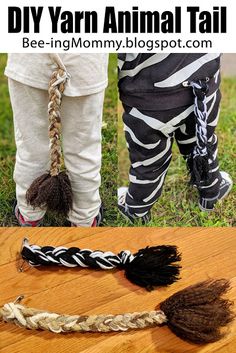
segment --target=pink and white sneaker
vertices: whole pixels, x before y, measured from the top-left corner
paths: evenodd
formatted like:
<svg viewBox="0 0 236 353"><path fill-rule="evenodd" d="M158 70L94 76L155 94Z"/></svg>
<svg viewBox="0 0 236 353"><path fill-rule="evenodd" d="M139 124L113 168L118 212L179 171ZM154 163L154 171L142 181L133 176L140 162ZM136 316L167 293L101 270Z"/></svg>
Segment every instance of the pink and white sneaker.
<svg viewBox="0 0 236 353"><path fill-rule="evenodd" d="M40 227L42 225L43 219L44 218L34 221L25 220L21 213L20 212L19 207L18 209L17 202L14 206L14 213L19 225L22 227Z"/></svg>
<svg viewBox="0 0 236 353"><path fill-rule="evenodd" d="M103 216L104 212L103 210L103 206L101 206L98 214L94 219L91 225L91 227L99 227L101 224L103 220ZM74 223L71 223L71 227L76 227L78 226Z"/></svg>

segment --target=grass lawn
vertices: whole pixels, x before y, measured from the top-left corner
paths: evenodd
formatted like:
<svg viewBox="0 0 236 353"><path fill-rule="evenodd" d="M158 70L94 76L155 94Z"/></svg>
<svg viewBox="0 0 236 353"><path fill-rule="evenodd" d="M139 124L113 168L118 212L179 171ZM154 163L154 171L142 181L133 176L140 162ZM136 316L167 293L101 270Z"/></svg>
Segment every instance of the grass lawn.
<svg viewBox="0 0 236 353"><path fill-rule="evenodd" d="M152 222L148 225L161 227L168 226L236 226L236 184L228 197L217 205L215 212L209 213L201 212L198 207L198 192L188 185L189 178L186 170L185 163L179 153L176 145L174 145L172 161L166 179L162 194L158 201L152 209ZM219 140L219 153L220 169L228 172L236 182L236 164L235 160L236 156L236 78L224 78L221 87L223 97L222 99L220 120L217 129L217 133ZM119 171L118 186L128 185L128 174L129 164L123 130L122 118L122 108L119 104L118 111L118 139ZM117 225L123 226L128 225L119 215Z"/></svg>
<svg viewBox="0 0 236 353"><path fill-rule="evenodd" d="M117 74L116 70L117 62L115 54L111 54L109 68L109 85L106 91L104 110L103 145L102 185L101 189L101 193L105 209L105 216L104 225L111 226L117 221L116 200L117 178L117 87ZM4 54L0 54L0 226L16 226L17 224L12 213L12 207L15 197L15 185L12 178L15 159L15 148L11 106L8 93L7 80L3 74L7 56ZM44 226L63 226L67 224L65 219L60 218L55 215L47 214L44 222Z"/></svg>

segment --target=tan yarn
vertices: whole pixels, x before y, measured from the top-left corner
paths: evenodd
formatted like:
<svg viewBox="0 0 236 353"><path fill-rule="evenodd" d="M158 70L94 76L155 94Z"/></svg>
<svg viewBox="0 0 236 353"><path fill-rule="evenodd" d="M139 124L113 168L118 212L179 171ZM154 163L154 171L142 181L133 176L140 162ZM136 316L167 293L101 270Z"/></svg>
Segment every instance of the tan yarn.
<svg viewBox="0 0 236 353"><path fill-rule="evenodd" d="M37 330L38 329L50 331L55 333L72 332L101 332L122 331L126 331L132 329L141 329L165 323L167 319L163 311L138 312L115 315L100 315L80 316L76 315L72 316L46 312L41 310L25 307L15 302L6 304L0 309L0 320L13 323L21 327Z"/></svg>
<svg viewBox="0 0 236 353"><path fill-rule="evenodd" d="M68 78L68 75L64 69L59 66L53 73L51 79L49 83L49 99L48 110L50 126L49 127L50 149L51 149L50 154L51 165L50 168L50 175L55 176L59 174L61 166L62 159L61 142L61 120L60 111L62 99L62 95L64 91L66 82Z"/></svg>
<svg viewBox="0 0 236 353"><path fill-rule="evenodd" d="M70 76L67 71L58 54L50 54L53 63L57 65L56 69L53 73L49 85L49 97L48 112L49 118L50 160L51 161L50 170L35 179L30 186L26 193L26 202L33 207L38 207L67 216L72 207L72 202L73 195L70 180L66 172L67 171L61 171L62 158L61 143L61 119L60 112L62 100L62 96L65 88L66 81Z"/></svg>

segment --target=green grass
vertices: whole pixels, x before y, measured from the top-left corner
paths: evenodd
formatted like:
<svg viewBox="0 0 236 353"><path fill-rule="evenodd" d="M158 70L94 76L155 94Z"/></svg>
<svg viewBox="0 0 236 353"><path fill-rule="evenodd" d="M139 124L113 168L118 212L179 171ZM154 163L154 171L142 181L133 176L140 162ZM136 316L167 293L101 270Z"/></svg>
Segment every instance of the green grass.
<svg viewBox="0 0 236 353"><path fill-rule="evenodd" d="M168 173L162 194L152 211L152 221L149 226L236 226L236 220L235 212L236 206L236 184L228 197L217 205L215 212L209 213L201 213L197 205L198 196L196 191L188 186L188 177L185 164L178 152L177 145L173 147L173 158ZM117 124L117 91L116 68L116 55L111 53L109 69L109 85L106 91L104 110L104 125L102 133L103 137L103 153L101 194L105 208L105 215L104 226L131 226L117 213L116 202L116 193L117 185L127 185L129 164L127 151L124 136L121 115L121 105L118 106L118 128ZM15 197L15 185L12 179L15 157L15 148L11 109L6 79L3 74L6 61L6 55L0 53L0 182L0 226L8 226L17 225L12 212L12 207ZM234 180L236 180L236 169L235 165L236 149L236 78L224 78L221 89L223 94L220 120L217 129L219 140L219 157L221 169L229 172ZM59 219L56 215L48 214L45 219L44 226L62 226L66 225L65 219ZM118 129L118 154L117 151L117 127Z"/></svg>
<svg viewBox="0 0 236 353"><path fill-rule="evenodd" d="M189 178L187 174L185 163L179 153L176 145L174 145L173 152L173 157L165 182L162 194L152 210L152 222L148 225L161 227L168 226L236 226L236 184L227 198L218 204L214 212L209 213L201 212L198 207L198 192L188 185ZM230 174L234 181L236 180L236 165L235 161L236 153L236 78L224 78L222 83L221 90L223 95L222 99L220 120L217 129L217 133L219 140L219 159L221 169L226 171ZM118 114L118 131L119 176L118 181L119 186L128 185L128 174L129 164L123 130L123 126L121 117L122 109L119 105ZM123 226L128 225L119 215L117 225Z"/></svg>
<svg viewBox="0 0 236 353"><path fill-rule="evenodd" d="M111 227L115 222L117 218L116 201L117 177L117 87L117 74L116 70L117 62L115 54L111 54L109 66L109 84L106 93L104 107L104 124L102 133L103 137L102 143L103 147L102 180L101 193L105 209L105 217L104 224ZM15 160L15 153L14 132L12 118L12 114L7 85L7 80L3 74L6 63L6 54L0 54L0 226L17 226L15 218L12 213L12 207L15 197L15 185L12 178ZM67 225L66 220L60 218L53 214L47 214L44 222L44 226L63 226Z"/></svg>

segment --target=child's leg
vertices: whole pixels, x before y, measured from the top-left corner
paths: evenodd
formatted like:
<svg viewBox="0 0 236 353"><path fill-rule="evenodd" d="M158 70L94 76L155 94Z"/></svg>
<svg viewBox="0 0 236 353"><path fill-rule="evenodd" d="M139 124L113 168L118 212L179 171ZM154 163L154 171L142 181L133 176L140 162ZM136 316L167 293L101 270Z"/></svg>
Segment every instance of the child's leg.
<svg viewBox="0 0 236 353"><path fill-rule="evenodd" d="M91 226L95 217L98 215L101 205L101 201L99 193L100 182L101 154L101 133L104 93L103 91L96 94L80 97L63 97L62 112L63 145L65 164L71 181L73 192L73 208L69 215L69 220L73 223L79 226Z"/></svg>
<svg viewBox="0 0 236 353"><path fill-rule="evenodd" d="M208 197L208 198L216 196L219 191L219 187L222 179L219 169L218 161L217 156L217 137L215 131L219 115L219 107L221 95L219 90L217 90L211 100L207 104L208 111L207 126L207 137L211 147L212 158L209 165L210 167L209 173L210 175L208 182L202 182L198 189L201 197ZM195 119L194 112L188 116L185 122L175 133L175 137L177 141L181 154L186 158L191 154L196 144L196 134Z"/></svg>
<svg viewBox="0 0 236 353"><path fill-rule="evenodd" d="M142 217L148 211L149 211L161 194L164 181L171 158L172 139L171 134L162 133L161 129L165 124L160 120L163 119L161 112L142 112L136 109L124 106L125 111L123 115L125 134L128 147L130 160L131 164L129 178L129 186L126 198L126 203L129 213L137 217Z"/></svg>
<svg viewBox="0 0 236 353"><path fill-rule="evenodd" d="M16 146L16 160L14 172L14 180L16 184L16 192L17 204L21 214L25 220L32 221L41 219L44 215L45 211L38 209L34 209L26 203L26 192L34 179L47 171L49 164L49 150L48 127L47 109L48 99L48 95L46 91L34 88L9 79L9 90L14 120L14 126Z"/></svg>

